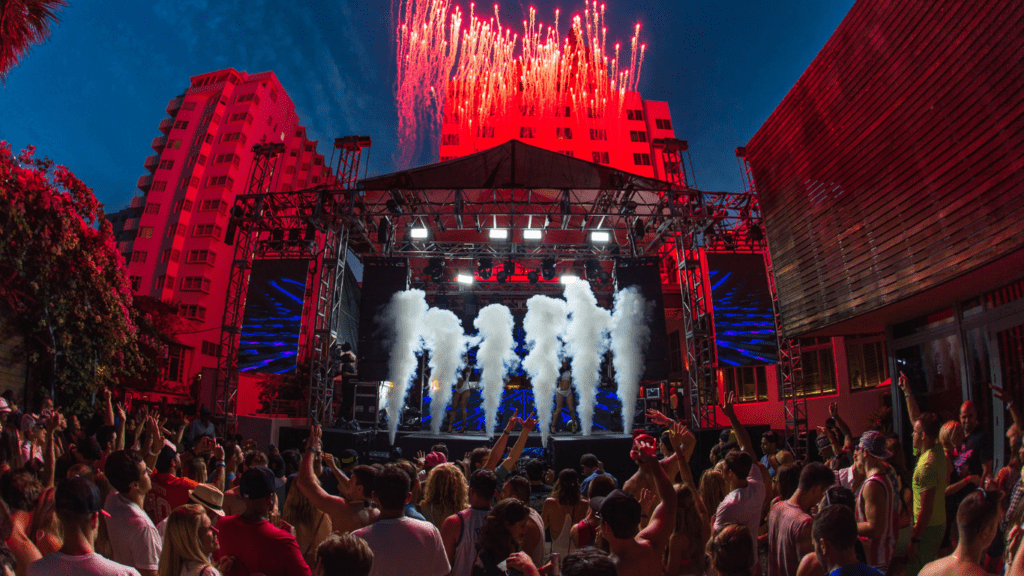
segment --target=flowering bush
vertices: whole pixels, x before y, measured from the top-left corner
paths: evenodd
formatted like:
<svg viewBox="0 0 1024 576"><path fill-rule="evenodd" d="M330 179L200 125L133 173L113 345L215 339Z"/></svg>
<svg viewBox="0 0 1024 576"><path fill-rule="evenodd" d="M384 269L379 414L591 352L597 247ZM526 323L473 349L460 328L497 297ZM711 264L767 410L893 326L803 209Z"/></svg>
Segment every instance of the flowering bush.
<svg viewBox="0 0 1024 576"><path fill-rule="evenodd" d="M34 385L47 390L53 385L57 394L56 400L69 408L85 408L86 393L142 371L136 326L133 321L132 295L122 256L116 248L110 223L102 218L102 210L91 190L67 169L48 160L35 158L33 146L14 156L8 143L0 141L0 313L25 335L28 362Z"/></svg>

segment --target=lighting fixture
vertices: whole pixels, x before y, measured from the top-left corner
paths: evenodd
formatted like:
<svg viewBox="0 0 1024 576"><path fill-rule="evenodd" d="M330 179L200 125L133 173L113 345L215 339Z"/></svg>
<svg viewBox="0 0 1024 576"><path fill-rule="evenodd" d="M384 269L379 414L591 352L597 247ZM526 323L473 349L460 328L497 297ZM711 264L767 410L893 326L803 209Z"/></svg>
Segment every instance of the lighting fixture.
<svg viewBox="0 0 1024 576"><path fill-rule="evenodd" d="M489 279L492 273L493 264L493 260L489 257L479 258L478 267L478 273L481 279L485 280Z"/></svg>
<svg viewBox="0 0 1024 576"><path fill-rule="evenodd" d="M424 273L437 283L443 278L445 264L444 259L439 257L433 257L429 259L428 264L424 270Z"/></svg>
<svg viewBox="0 0 1024 576"><path fill-rule="evenodd" d="M570 274L566 274L561 276L560 280L563 285L567 285L580 280L578 276Z"/></svg>
<svg viewBox="0 0 1024 576"><path fill-rule="evenodd" d="M523 240L541 240L543 235L541 229L531 229L533 228L523 230Z"/></svg>
<svg viewBox="0 0 1024 576"><path fill-rule="evenodd" d="M493 228L489 230L489 237L493 240L508 240L508 230L503 228Z"/></svg>
<svg viewBox="0 0 1024 576"><path fill-rule="evenodd" d="M457 276L457 282L464 284L473 284L474 278L471 274L459 273Z"/></svg>
<svg viewBox="0 0 1024 576"><path fill-rule="evenodd" d="M539 274L537 270L530 270L527 274L527 278L530 284L534 284L538 283L539 279Z"/></svg>
<svg viewBox="0 0 1024 576"><path fill-rule="evenodd" d="M425 228L412 228L410 232L412 238L417 239L424 239L428 237L428 230Z"/></svg>
<svg viewBox="0 0 1024 576"><path fill-rule="evenodd" d="M596 259L589 259L585 261L584 266L587 278L593 281L597 279L600 269L600 265Z"/></svg>
<svg viewBox="0 0 1024 576"><path fill-rule="evenodd" d="M553 280L555 278L556 270L555 271L556 262L554 258L547 258L542 261L541 273L544 280L547 281Z"/></svg>
<svg viewBox="0 0 1024 576"><path fill-rule="evenodd" d="M610 233L607 231L599 230L595 230L591 232L590 238L592 242L599 243L606 243L610 241Z"/></svg>

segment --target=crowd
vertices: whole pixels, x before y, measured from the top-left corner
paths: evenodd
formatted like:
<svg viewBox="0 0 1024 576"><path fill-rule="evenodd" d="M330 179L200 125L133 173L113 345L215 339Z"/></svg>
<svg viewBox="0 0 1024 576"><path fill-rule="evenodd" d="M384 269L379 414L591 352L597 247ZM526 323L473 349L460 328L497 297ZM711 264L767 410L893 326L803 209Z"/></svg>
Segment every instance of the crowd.
<svg viewBox="0 0 1024 576"><path fill-rule="evenodd" d="M694 452L698 441L685 425L653 410L647 415L665 431L657 438L637 432L629 452L636 469L621 481L603 468L600 454L583 454L578 467L557 471L522 453L537 420L513 415L492 446L481 446L458 460L441 443L414 458L374 464L361 463L355 450L333 455L322 450L321 429L314 425L303 450L256 449L256 443L237 436L217 436L208 411L202 408L192 422L175 421L142 407L130 414L106 392L89 419L64 415L46 399L35 413L23 412L8 394L0 404L0 567L6 575L323 576L659 575L672 576L933 576L952 573L1024 575L1019 547L1024 508L1021 504L1022 424L1015 406L1006 401L1014 422L1007 435L1013 458L1002 470L991 469L996 445L971 402L963 403L959 420L943 422L936 414L919 411L909 382L901 375L916 462L906 457L897 438L880 425L855 436L836 405L818 434L816 456L797 460L771 431L761 436L760 457L729 396L721 407L731 426L706 461Z"/></svg>

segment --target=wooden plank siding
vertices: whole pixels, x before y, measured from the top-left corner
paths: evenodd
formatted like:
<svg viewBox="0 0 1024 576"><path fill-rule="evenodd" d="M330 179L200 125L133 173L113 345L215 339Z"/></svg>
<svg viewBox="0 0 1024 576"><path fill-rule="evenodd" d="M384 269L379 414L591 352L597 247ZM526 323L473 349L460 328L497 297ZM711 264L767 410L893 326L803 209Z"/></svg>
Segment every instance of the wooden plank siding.
<svg viewBox="0 0 1024 576"><path fill-rule="evenodd" d="M821 329L905 299L1024 248L1024 2L986 2L938 0L859 0L789 93L745 147L762 206L778 287L785 335L791 337Z"/></svg>

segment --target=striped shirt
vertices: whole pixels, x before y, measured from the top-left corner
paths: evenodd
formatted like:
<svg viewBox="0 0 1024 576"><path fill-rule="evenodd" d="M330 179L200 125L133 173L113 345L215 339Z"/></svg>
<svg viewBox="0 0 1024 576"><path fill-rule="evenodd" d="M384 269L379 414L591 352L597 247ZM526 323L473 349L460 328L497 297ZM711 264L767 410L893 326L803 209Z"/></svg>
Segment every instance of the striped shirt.
<svg viewBox="0 0 1024 576"><path fill-rule="evenodd" d="M857 496L856 513L856 518L859 523L869 521L864 512L863 495L868 482L874 482L883 487L886 497L885 509L889 512L882 517L885 524L882 531L882 536L877 539L863 538L867 563L885 574L893 556L898 538L899 522L899 501L895 496L895 484L888 474L882 474L876 473L865 480Z"/></svg>

